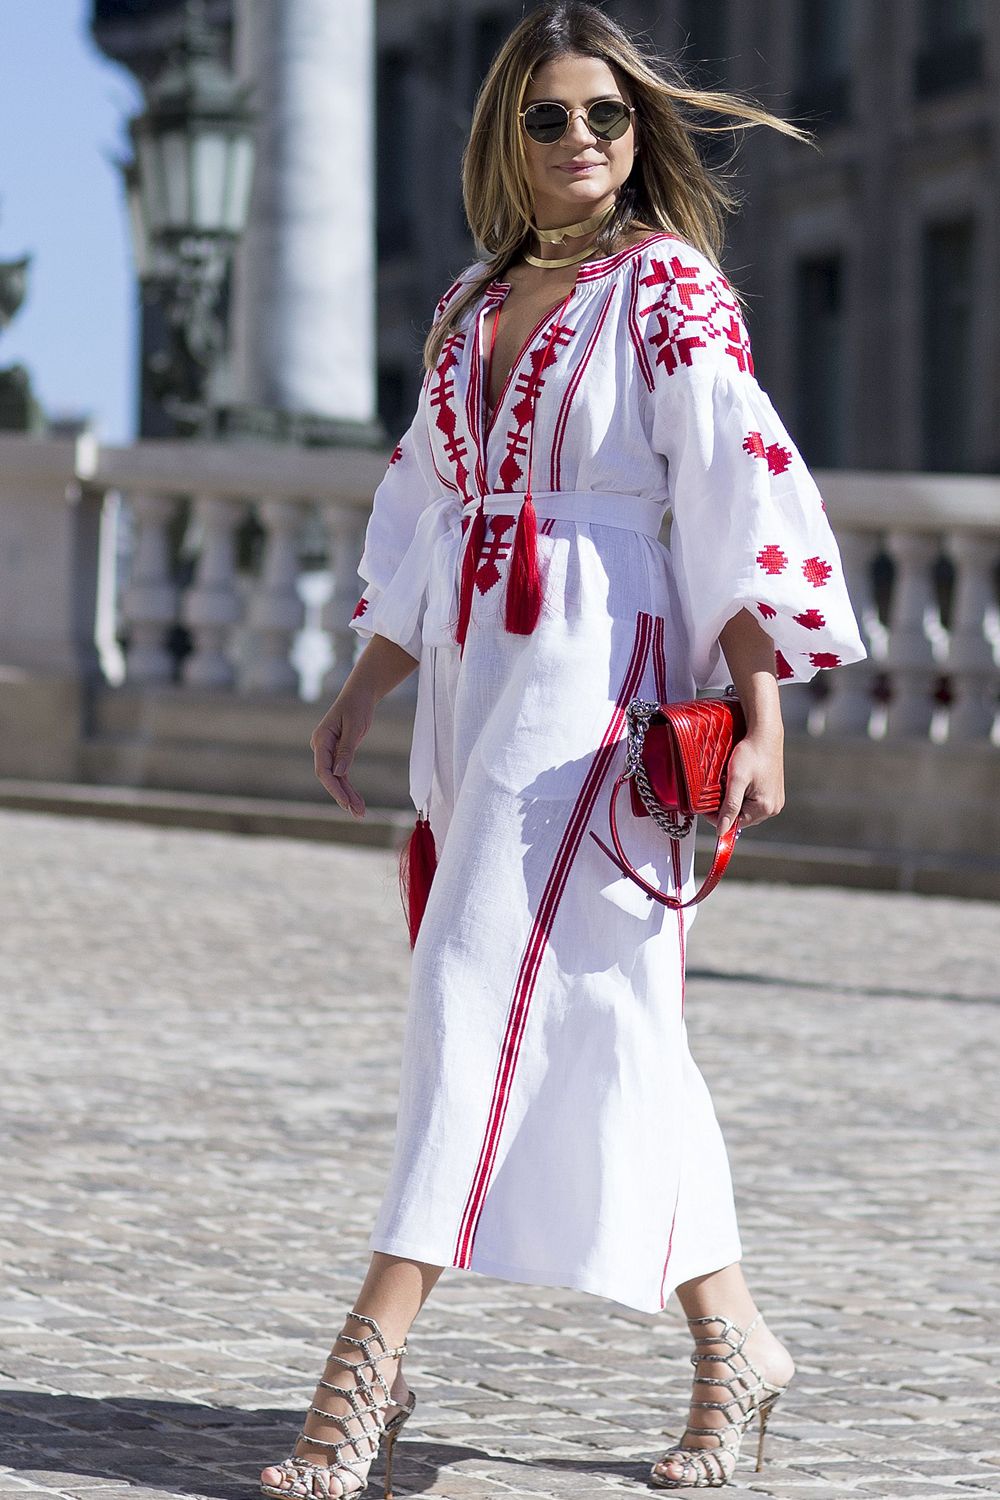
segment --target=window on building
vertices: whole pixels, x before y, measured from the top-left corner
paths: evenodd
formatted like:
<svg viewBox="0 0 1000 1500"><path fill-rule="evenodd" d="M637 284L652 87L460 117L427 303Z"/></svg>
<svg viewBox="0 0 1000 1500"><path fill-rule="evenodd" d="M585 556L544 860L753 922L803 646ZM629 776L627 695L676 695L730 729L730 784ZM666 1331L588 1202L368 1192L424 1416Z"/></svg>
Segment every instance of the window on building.
<svg viewBox="0 0 1000 1500"><path fill-rule="evenodd" d="M851 64L851 24L852 0L799 0L795 12L796 36L796 88L794 98L794 113L808 115L808 128L820 130L827 126L843 122L849 116Z"/></svg>
<svg viewBox="0 0 1000 1500"><path fill-rule="evenodd" d="M807 464L822 467L843 467L849 462L848 445L845 269L843 255L837 253L800 259L796 273L796 387L798 395L796 441Z"/></svg>
<svg viewBox="0 0 1000 1500"><path fill-rule="evenodd" d="M679 25L683 36L679 62L685 73L697 87L708 88L724 85L727 68L728 42L728 0L682 0L679 12Z"/></svg>
<svg viewBox="0 0 1000 1500"><path fill-rule="evenodd" d="M478 90L500 48L516 22L500 10L483 12L477 15L473 24L473 81L473 93Z"/></svg>
<svg viewBox="0 0 1000 1500"><path fill-rule="evenodd" d="M922 463L927 470L959 472L973 468L972 433L973 391L973 299L974 225L970 217L957 221L928 225L923 238L922 299L921 419L923 442Z"/></svg>
<svg viewBox="0 0 1000 1500"><path fill-rule="evenodd" d="M918 95L926 97L966 87L982 80L984 73L983 42L983 0L921 0L919 42L915 62L914 86Z"/></svg>
<svg viewBox="0 0 1000 1500"><path fill-rule="evenodd" d="M923 41L931 46L977 33L981 28L983 18L982 11L982 0L921 0L921 25Z"/></svg>
<svg viewBox="0 0 1000 1500"><path fill-rule="evenodd" d="M706 90L726 87L729 64L728 0L682 0L677 13L679 42L677 49L677 63L692 87ZM722 167L732 155L735 139L725 131L719 134L695 135L695 143L702 158L709 167ZM695 122L717 127L725 121L707 111L702 116L695 114Z"/></svg>
<svg viewBox="0 0 1000 1500"><path fill-rule="evenodd" d="M387 431L389 444L394 445L412 419L419 392L412 390L413 373L390 366L382 366L377 373L377 395L378 413Z"/></svg>
<svg viewBox="0 0 1000 1500"><path fill-rule="evenodd" d="M410 133L410 54L403 49L389 48L380 52L377 63L376 112L376 150L377 248L380 256L391 256L409 251L412 247L412 218L409 199L410 165L407 143Z"/></svg>

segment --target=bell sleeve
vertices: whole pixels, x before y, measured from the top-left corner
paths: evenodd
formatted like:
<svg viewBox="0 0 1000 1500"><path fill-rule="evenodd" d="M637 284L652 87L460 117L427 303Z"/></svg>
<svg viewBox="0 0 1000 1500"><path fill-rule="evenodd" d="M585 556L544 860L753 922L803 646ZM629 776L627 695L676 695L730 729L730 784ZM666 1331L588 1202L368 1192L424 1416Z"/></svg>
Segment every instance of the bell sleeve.
<svg viewBox="0 0 1000 1500"><path fill-rule="evenodd" d="M365 641L377 633L393 640L418 661L421 654L423 616L426 603L424 571L426 545L430 540L430 502L441 499L443 487L436 473L430 432L429 401L432 371L425 372L413 420L395 446L382 479L375 491L358 572L365 585L348 625ZM434 318L435 324L468 279L482 268L478 261L458 277L436 303ZM419 528L428 534L415 544Z"/></svg>
<svg viewBox="0 0 1000 1500"><path fill-rule="evenodd" d="M718 637L727 622L745 607L773 639L778 682L807 682L818 670L862 660L866 655L846 585L839 551L819 490L770 399L756 379L748 332L728 281L703 254L679 240L646 268L645 342L652 382L652 445L667 461L668 500L672 511L670 551L690 646L692 674L699 689L721 689L732 679Z"/></svg>
<svg viewBox="0 0 1000 1500"><path fill-rule="evenodd" d="M377 633L389 637L418 661L421 653L421 612L410 613L403 624L392 604L393 588L425 507L442 489L435 476L427 419L427 380L425 376L414 417L393 450L383 478L375 490L358 572L365 585L348 624L365 642Z"/></svg>

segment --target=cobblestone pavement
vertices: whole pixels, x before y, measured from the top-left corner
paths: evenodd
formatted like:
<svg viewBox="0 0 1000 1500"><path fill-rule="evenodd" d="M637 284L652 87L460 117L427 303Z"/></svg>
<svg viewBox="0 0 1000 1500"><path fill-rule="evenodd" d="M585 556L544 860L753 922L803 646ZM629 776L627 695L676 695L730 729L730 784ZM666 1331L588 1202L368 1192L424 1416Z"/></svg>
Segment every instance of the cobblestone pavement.
<svg viewBox="0 0 1000 1500"><path fill-rule="evenodd" d="M408 958L391 853L1 813L3 1041L0 1251L7 1270L0 1298L0 1500L35 1492L77 1497L254 1496L258 1466L287 1452L325 1353L365 1274L367 1236L390 1155ZM751 1441L730 1487L772 1497L1000 1495L996 1140L1000 908L987 903L727 882L700 911L690 941L689 1030L730 1146L750 1288L799 1363L796 1382L773 1418L763 1472L755 1474ZM656 1317L581 1292L521 1286L447 1268L411 1332L407 1370L419 1403L396 1453L397 1495L575 1497L645 1491L648 1465L681 1428L689 1389L688 1343L676 1298ZM380 1458L368 1494L382 1496Z"/></svg>

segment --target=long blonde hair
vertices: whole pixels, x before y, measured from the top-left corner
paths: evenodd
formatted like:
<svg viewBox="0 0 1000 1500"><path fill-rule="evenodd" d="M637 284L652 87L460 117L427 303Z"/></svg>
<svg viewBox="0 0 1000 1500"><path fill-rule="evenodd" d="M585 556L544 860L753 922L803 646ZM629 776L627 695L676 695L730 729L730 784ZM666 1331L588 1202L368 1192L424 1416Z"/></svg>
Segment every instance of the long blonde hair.
<svg viewBox="0 0 1000 1500"><path fill-rule="evenodd" d="M689 87L679 66L641 45L596 5L580 0L550 0L522 18L496 54L476 97L469 139L462 156L462 186L466 217L488 267L453 297L428 334L423 350L426 370L434 368L445 341L469 307L532 243L532 205L519 112L533 72L562 54L573 53L603 59L615 73L627 103L635 105L639 149L631 173L619 191L616 207L594 238L594 252L605 256L615 253L621 238L632 232L665 230L679 235L707 256L718 269L726 218L740 203L725 184L730 174L705 166L696 148L694 134L718 134L738 127L694 123L691 112L725 113L748 125L765 125L812 145L813 135L760 108L751 99L730 92Z"/></svg>

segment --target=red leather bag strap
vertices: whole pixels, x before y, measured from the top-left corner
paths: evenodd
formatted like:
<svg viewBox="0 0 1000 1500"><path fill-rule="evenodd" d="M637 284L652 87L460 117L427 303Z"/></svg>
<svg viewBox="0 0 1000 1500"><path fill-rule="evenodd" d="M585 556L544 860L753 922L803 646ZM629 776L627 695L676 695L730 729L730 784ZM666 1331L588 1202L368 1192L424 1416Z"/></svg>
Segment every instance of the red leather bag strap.
<svg viewBox="0 0 1000 1500"><path fill-rule="evenodd" d="M676 910L699 902L712 892L724 874L741 831L735 822L718 840L710 869L698 891L685 902L659 891L647 882L631 863L622 845L617 823L616 804L619 791L626 777L621 774L614 783L609 808L609 820L615 851L613 851L591 830L590 835L598 845L621 870L650 897L663 905Z"/></svg>

